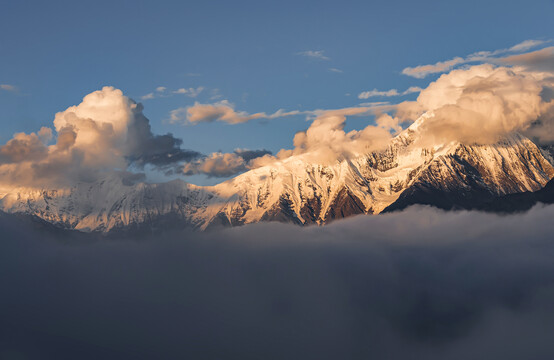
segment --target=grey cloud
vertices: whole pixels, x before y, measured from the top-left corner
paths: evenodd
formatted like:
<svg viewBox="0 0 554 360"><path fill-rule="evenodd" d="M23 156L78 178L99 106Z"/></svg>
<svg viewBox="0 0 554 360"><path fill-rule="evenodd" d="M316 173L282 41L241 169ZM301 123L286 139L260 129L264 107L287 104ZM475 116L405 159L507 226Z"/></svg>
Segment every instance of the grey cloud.
<svg viewBox="0 0 554 360"><path fill-rule="evenodd" d="M184 175L188 175L203 174L209 177L228 177L236 175L247 170L247 163L242 157L234 153L219 153L213 153L208 156L205 156L193 162L190 162L183 165L182 171Z"/></svg>
<svg viewBox="0 0 554 360"><path fill-rule="evenodd" d="M72 185L77 181L94 181L110 172L143 169L147 165L164 172L180 170L181 163L192 161L203 156L198 152L182 148L182 141L171 134L157 135L153 133L149 121L144 115L142 105L123 95L121 91L112 87L105 88L87 95L79 105L69 107L65 111L56 113L54 121L56 144L48 144L54 136L51 129L43 128L36 133L18 133L5 144L0 146L0 186L8 187L28 186L41 188ZM156 91L165 91L162 87Z"/></svg>
<svg viewBox="0 0 554 360"><path fill-rule="evenodd" d="M367 99L371 97L376 97L378 96L383 97L387 97L402 96L410 94L415 93L421 92L423 89L419 87L415 86L411 86L406 91L400 92L396 89L392 89L384 91L379 91L381 90L374 89L370 91L365 91L359 94L358 97L360 99Z"/></svg>
<svg viewBox="0 0 554 360"><path fill-rule="evenodd" d="M144 101L153 99L157 98L161 98L170 97L176 94L181 94L193 98L197 97L204 89L204 87L200 86L196 88L191 87L189 88L179 88L175 90L170 90L166 87L162 86L158 86L154 91L140 97L140 99Z"/></svg>
<svg viewBox="0 0 554 360"><path fill-rule="evenodd" d="M541 71L554 72L554 47L548 47L543 49L525 54L515 55L499 59L500 62L505 64L512 65L516 65L523 66L530 70Z"/></svg>
<svg viewBox="0 0 554 360"><path fill-rule="evenodd" d="M210 154L211 155L201 157L193 161L187 163L182 166L182 173L188 176L198 174L203 174L209 177L218 177L222 178L229 177L239 174L246 171L250 168L251 161L267 155L271 155L270 151L264 149L260 150L237 149L232 153L224 153L218 152Z"/></svg>
<svg viewBox="0 0 554 360"><path fill-rule="evenodd" d="M30 134L18 133L4 145L0 147L0 164L17 163L17 162L26 161L41 160L47 156L47 148L46 146L37 134L33 133Z"/></svg>
<svg viewBox="0 0 554 360"><path fill-rule="evenodd" d="M264 149L257 150L241 149L235 149L234 153L239 156L243 158L247 162L254 159L267 155L271 155L272 153L271 151Z"/></svg>
<svg viewBox="0 0 554 360"><path fill-rule="evenodd" d="M0 217L3 238L0 244L0 287L7 290L0 298L0 355L15 358L147 359L152 357L210 359L421 359L431 360L552 358L554 350L550 336L554 330L554 244L551 238L554 206L535 208L523 215L506 216L469 212L443 212L422 206L404 212L379 216L360 216L321 227L300 228L283 224L261 224L212 233L162 233L119 236L109 239L93 235L59 232L30 220L5 215Z"/></svg>
<svg viewBox="0 0 554 360"><path fill-rule="evenodd" d="M171 133L163 135L153 135L149 121L142 113L142 106L140 105L137 110L133 120L128 129L127 146L128 160L135 165L142 167L147 164L149 164L157 168L164 168L172 166L182 162L188 162L200 157L201 153L194 151L181 148L182 140L174 137Z"/></svg>

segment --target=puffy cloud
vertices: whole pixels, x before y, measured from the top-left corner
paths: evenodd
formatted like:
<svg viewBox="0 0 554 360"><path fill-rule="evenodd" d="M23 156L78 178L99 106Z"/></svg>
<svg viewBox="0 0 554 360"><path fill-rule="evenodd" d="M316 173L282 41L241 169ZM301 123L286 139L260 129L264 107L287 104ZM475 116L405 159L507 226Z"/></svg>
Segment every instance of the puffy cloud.
<svg viewBox="0 0 554 360"><path fill-rule="evenodd" d="M75 142L77 135L76 131L71 127L65 127L60 129L57 133L57 149L63 151L67 150L68 149L75 144Z"/></svg>
<svg viewBox="0 0 554 360"><path fill-rule="evenodd" d="M490 62L495 60L495 56L502 54L513 52L522 52L541 45L545 43L545 41L537 40L526 40L507 49L501 49L493 51L482 51L473 53L464 58L460 57L456 57L452 59L435 63L436 64L421 65L414 67L407 67L402 70L402 74L421 79L431 74L447 72L459 65L474 62L484 62L488 61Z"/></svg>
<svg viewBox="0 0 554 360"><path fill-rule="evenodd" d="M383 117L382 121L394 128L394 122L413 121L426 112L427 114L418 127L422 134L421 141L430 144L441 144L451 141L457 141L467 143L492 143L509 133L516 131L527 132L540 141L552 141L554 137L552 133L553 126L554 100L547 95L553 87L552 74L531 72L519 67L511 68L484 64L462 69L454 70L442 76L420 92L417 101L403 102L395 107L396 112L395 117Z"/></svg>
<svg viewBox="0 0 554 360"><path fill-rule="evenodd" d="M51 140L52 134L51 129L43 127L38 133L24 134L26 133L18 133L4 145L0 147L0 163L15 163L25 161L42 160L47 154L47 150L46 143Z"/></svg>
<svg viewBox="0 0 554 360"><path fill-rule="evenodd" d="M270 151L264 149L260 150L236 149L233 153L225 153L217 152L184 165L182 170L185 175L204 174L210 177L229 177L245 171L252 167L252 165L256 159L272 154Z"/></svg>
<svg viewBox="0 0 554 360"><path fill-rule="evenodd" d="M439 145L453 141L468 143L494 143L504 136L515 131L519 131L541 143L549 143L554 141L554 76L546 68L538 69L527 66L506 67L484 64L451 71L430 84L427 88L421 91L416 101L407 101L393 106L394 117L384 114L376 119L378 125L387 126L398 131L400 122L414 121L426 113L425 117L421 119L418 128L421 134L420 140L423 146ZM515 59L525 59L530 63L536 59L538 64L548 64L547 57L549 48L532 53L506 58L515 63Z"/></svg>
<svg viewBox="0 0 554 360"><path fill-rule="evenodd" d="M182 140L175 138L172 134L158 135L153 134L148 120L142 113L143 107L127 97L119 90L110 87L106 87L99 91L95 92L86 96L81 104L69 108L64 112L56 114L54 124L58 133L63 128L69 125L76 131L77 135L75 142L75 146L85 145L90 149L91 145L101 143L98 138L100 134L104 139L111 136L111 148L117 149L122 156L140 165L151 164L155 166L161 166L180 161L189 160L200 155L196 152L181 149ZM105 133L98 132L97 128L106 128Z"/></svg>
<svg viewBox="0 0 554 360"><path fill-rule="evenodd" d="M252 166L262 166L292 156L300 155L305 156L316 162L330 162L342 157L357 156L366 152L378 150L387 145L392 136L391 132L401 132L401 123L414 121L422 116L419 126L421 146L430 146L443 144L454 141L465 143L494 143L506 135L515 131L523 132L540 142L554 142L554 79L551 73L529 72L522 68L511 68L485 64L462 69L455 70L443 75L425 89L413 87L404 92L420 92L416 101L408 101L393 105L384 102L361 104L367 106L329 111L316 110L310 113L316 115L309 128L296 134L293 141L294 149L279 151L275 157L265 156L253 161ZM369 125L364 129L345 132L344 127L346 116L357 116L375 115L375 125ZM376 90L361 97L374 95L378 93L392 95L400 94L396 89L384 93ZM392 112L393 116L382 112Z"/></svg>
<svg viewBox="0 0 554 360"><path fill-rule="evenodd" d="M520 131L542 142L554 142L554 75L550 72L522 64L547 64L553 48L547 48L536 52L504 58L504 62L516 65L509 67L486 64L451 71L430 84L426 89L411 87L403 92L393 89L386 91L374 90L360 94L360 99L382 94L389 96L420 92L417 100L393 104L385 102L367 103L362 106L335 110L289 111L279 110L271 114L261 112L253 114L237 110L231 102L224 100L210 104L196 103L192 106L173 110L170 114L172 121L193 124L216 121L237 124L256 119L267 119L304 114L312 121L309 127L294 136L292 149L283 149L274 156L266 151L240 150L227 154L217 152L207 156L194 151L182 149L182 141L170 135L153 135L148 119L142 113L142 105L124 96L120 90L109 87L85 96L82 103L57 114L54 119L55 135L48 128L32 134L17 134L0 149L0 178L3 186L7 184L70 183L78 180L91 181L104 171L139 169L149 165L159 170L177 172L183 174L204 174L217 177L225 177L292 156L304 156L310 161L325 163L382 149L389 143L392 133L402 131L401 123L415 120L426 113L420 124L422 146L441 144L452 141L471 143L490 143L513 131ZM347 132L343 129L348 116L375 116L364 129ZM168 92L164 87L157 92ZM49 143L53 136L55 143Z"/></svg>
<svg viewBox="0 0 554 360"><path fill-rule="evenodd" d="M466 142L488 143L497 141L501 137L513 131L524 131L536 120L545 115L551 114L553 109L553 101L545 102L541 96L544 85L543 79L533 74L502 67L495 67L491 65L478 65L465 70L456 70L446 75L441 76L437 81L430 84L428 88L421 92L417 100L418 105L431 114L422 124L427 140L435 139L440 142L451 140Z"/></svg>
<svg viewBox="0 0 554 360"><path fill-rule="evenodd" d="M90 145L107 138L115 143L121 143L125 141L129 126L133 123L135 116L141 113L142 107L123 95L122 91L111 87L104 87L102 90L94 92L85 96L79 105L69 107L68 109L55 115L54 124L56 131L60 131L63 127L71 127L77 132L76 145Z"/></svg>
<svg viewBox="0 0 554 360"><path fill-rule="evenodd" d="M378 116L375 121L377 125L383 128L387 129L391 129L398 133L402 131L402 128L398 122L398 121L388 114L385 113Z"/></svg>
<svg viewBox="0 0 554 360"><path fill-rule="evenodd" d="M370 103L365 106L347 108L332 110L317 110L306 112L312 121L308 129L296 133L293 140L293 149L281 149L274 157L270 154L264 154L250 161L247 168L255 168L272 164L277 161L281 161L293 156L301 156L312 162L325 164L332 163L340 159L355 157L368 152L381 150L388 144L392 137L392 132L398 132L402 130L397 119L381 112L397 109L398 105L391 105L385 101L377 103ZM367 126L360 130L344 131L345 124L348 116L372 116L377 115L374 126L370 120Z"/></svg>
<svg viewBox="0 0 554 360"><path fill-rule="evenodd" d="M151 130L149 121L142 113L142 106L127 97L119 90L112 87L105 87L84 97L81 103L56 114L54 121L56 143L47 145L53 136L51 129L43 128L37 133L26 134L22 133L17 134L0 148L0 187L67 185L79 181L94 181L102 172L126 171L129 166L143 167L148 164L161 169L176 165L180 162L193 160L201 155L197 152L181 149L182 141L169 134L163 135L154 135Z"/></svg>
<svg viewBox="0 0 554 360"><path fill-rule="evenodd" d="M372 114L374 110L372 107L355 107L336 110L315 111L316 116L307 130L296 133L293 140L294 150L282 150L276 155L277 159L283 159L295 155L302 155L315 162L326 163L333 162L340 158L356 156L384 147L392 137L388 124L384 123L376 126L370 125L361 130L353 130L347 133L344 129L347 116L366 116ZM265 160L269 160L266 156Z"/></svg>
<svg viewBox="0 0 554 360"><path fill-rule="evenodd" d="M314 59L321 60L330 60L330 58L324 55L324 51L322 50L308 50L306 51L299 52L295 55L298 55Z"/></svg>
<svg viewBox="0 0 554 360"><path fill-rule="evenodd" d="M252 114L242 111L236 111L233 104L226 100L223 100L213 104L201 104L197 102L192 107L180 108L170 111L170 121L174 123L183 122L187 122L191 124L195 124L203 122L210 122L219 121L234 124L244 123L256 119L270 119L301 114L303 112L297 111L293 111L287 112L281 109L272 114L267 114L263 112Z"/></svg>
<svg viewBox="0 0 554 360"><path fill-rule="evenodd" d="M212 154L202 159L195 162L185 164L183 168L183 172L185 175L204 174L208 175L208 177L228 177L237 174L246 170L246 163L243 158L233 153L212 153Z"/></svg>
<svg viewBox="0 0 554 360"><path fill-rule="evenodd" d="M127 139L126 159L135 165L141 168L147 165L151 165L160 170L166 169L169 167L178 167L179 162L187 162L203 156L198 152L181 148L182 140L174 137L171 133L163 135L153 135L148 119L141 114L135 118L134 126L129 128L129 135Z"/></svg>
<svg viewBox="0 0 554 360"><path fill-rule="evenodd" d="M401 96L419 92L422 90L420 87L412 86L413 87L409 87L406 91L400 92L396 89L392 89L385 91L380 91L376 89L370 90L372 91L366 91L359 94L358 97L360 99L367 99L371 97L382 96L382 97L386 97Z"/></svg>

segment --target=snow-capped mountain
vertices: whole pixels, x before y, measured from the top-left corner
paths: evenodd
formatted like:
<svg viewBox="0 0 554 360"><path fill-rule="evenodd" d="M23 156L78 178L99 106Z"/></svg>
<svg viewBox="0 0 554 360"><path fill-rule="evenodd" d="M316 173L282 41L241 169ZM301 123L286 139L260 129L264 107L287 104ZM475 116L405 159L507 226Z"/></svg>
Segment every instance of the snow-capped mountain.
<svg viewBox="0 0 554 360"><path fill-rule="evenodd" d="M6 212L33 215L60 227L85 231L106 231L134 228L172 226L189 227L202 230L222 226L234 226L262 221L280 221L301 224L324 224L335 219L357 214L373 214L400 209L415 203L429 204L444 208L473 208L494 198L509 194L538 191L554 176L554 169L551 158L531 141L520 134L512 134L493 145L466 145L455 142L434 147L423 147L417 142L421 119L393 139L385 150L362 155L353 159L343 159L330 164L314 164L301 155L249 171L221 184L204 187L192 185L179 180L158 184L127 184L116 174L94 183L82 183L70 188L37 190L19 189L6 193L0 201L0 209Z"/></svg>

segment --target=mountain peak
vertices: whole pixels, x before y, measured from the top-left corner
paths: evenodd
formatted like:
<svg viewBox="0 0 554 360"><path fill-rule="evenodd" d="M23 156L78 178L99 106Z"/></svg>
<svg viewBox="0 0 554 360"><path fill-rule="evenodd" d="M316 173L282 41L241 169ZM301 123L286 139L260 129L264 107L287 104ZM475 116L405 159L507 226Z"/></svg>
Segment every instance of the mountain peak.
<svg viewBox="0 0 554 360"><path fill-rule="evenodd" d="M418 140L426 114L394 138L386 148L351 158L343 158L327 164L313 163L309 154L299 155L252 170L214 186L196 186L180 180L156 184L137 182L124 173L110 174L94 183L80 183L70 188L37 190L29 189L18 189L8 192L0 201L2 211L33 215L57 226L85 231L108 231L147 227L174 226L207 229L220 226L234 226L262 221L283 221L298 224L324 224L335 219L358 214L373 214L400 209L413 204L429 204L444 208L469 208L507 194L538 191L554 177L554 168L535 144L521 134L514 133L491 145L468 145L454 142L427 147L422 146Z"/></svg>

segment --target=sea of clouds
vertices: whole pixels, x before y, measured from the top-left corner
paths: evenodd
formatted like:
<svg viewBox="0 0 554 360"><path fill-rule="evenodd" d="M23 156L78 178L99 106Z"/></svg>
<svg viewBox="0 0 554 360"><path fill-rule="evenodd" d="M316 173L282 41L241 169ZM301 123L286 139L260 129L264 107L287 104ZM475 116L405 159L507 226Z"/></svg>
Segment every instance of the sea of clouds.
<svg viewBox="0 0 554 360"><path fill-rule="evenodd" d="M0 217L1 238L0 250L0 359L376 359L545 359L554 357L552 338L554 330L554 222L554 206L538 205L526 213L505 216L468 211L446 212L427 207L412 207L403 212L374 216L357 216L322 227L299 227L274 222L205 233L161 233L110 237L62 232L7 215Z"/></svg>

